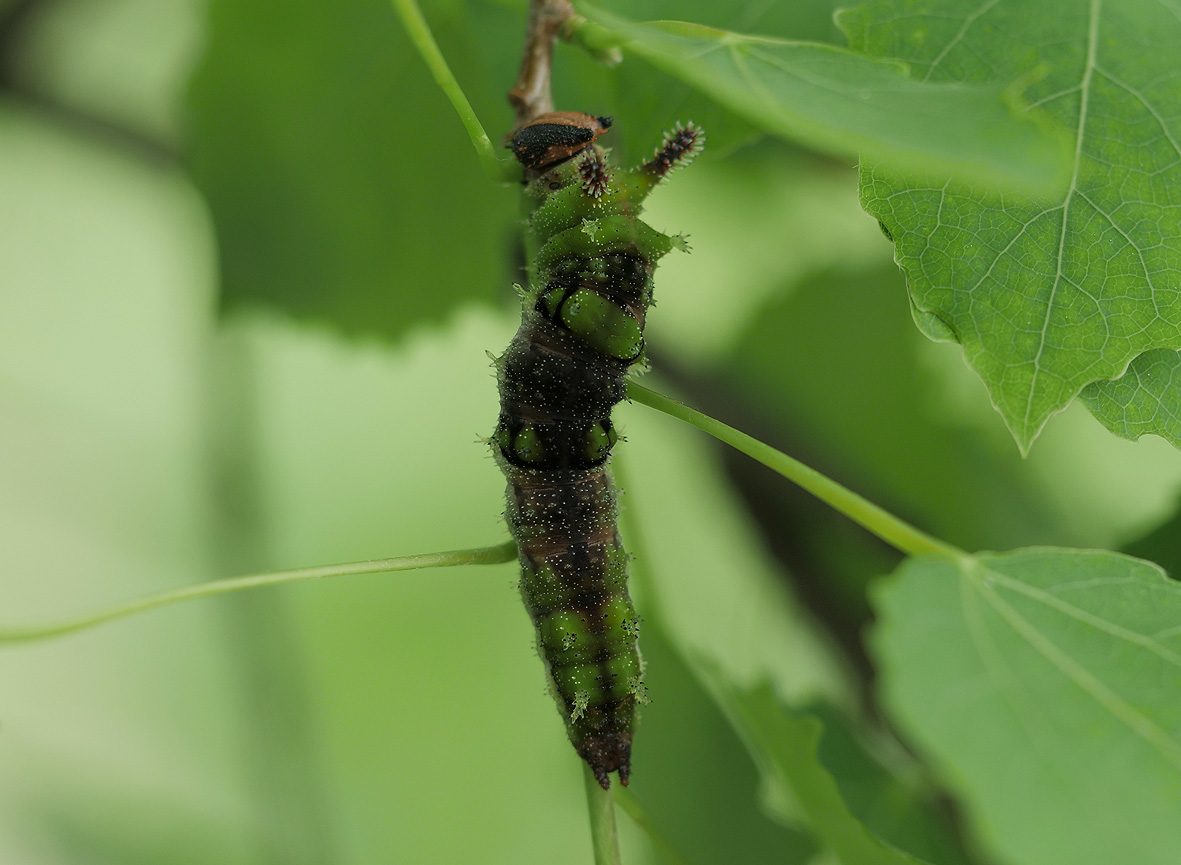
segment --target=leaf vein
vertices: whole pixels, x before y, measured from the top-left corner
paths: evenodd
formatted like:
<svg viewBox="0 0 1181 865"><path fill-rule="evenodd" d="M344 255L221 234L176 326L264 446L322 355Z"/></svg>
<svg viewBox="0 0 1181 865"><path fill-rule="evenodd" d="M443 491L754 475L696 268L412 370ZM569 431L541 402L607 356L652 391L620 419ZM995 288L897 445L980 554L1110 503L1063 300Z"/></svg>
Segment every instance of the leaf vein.
<svg viewBox="0 0 1181 865"><path fill-rule="evenodd" d="M990 569L990 582L999 583L1005 587L1054 609L1074 619L1121 640L1134 644L1151 652L1174 666L1181 668L1181 655L1159 645L1150 637L1131 631L1076 606L1050 593ZM1108 585L1128 581L1107 581Z"/></svg>
<svg viewBox="0 0 1181 865"><path fill-rule="evenodd" d="M1033 359L1033 372L1028 389L1023 425L1027 434L1039 377L1042 367L1041 360L1046 346L1049 326L1053 314L1055 298L1064 273L1063 268L1071 202L1078 185L1089 103L1091 84L1096 63L1101 0L1090 0L1087 50L1080 90L1079 120L1077 125L1072 175L1062 208L1063 212L1057 255L1056 273L1047 302L1037 351Z"/></svg>
<svg viewBox="0 0 1181 865"><path fill-rule="evenodd" d="M960 29L932 61L922 80L927 81L934 70L946 57L955 46L962 42L975 22L998 4L1001 0L989 0L965 18Z"/></svg>
<svg viewBox="0 0 1181 865"><path fill-rule="evenodd" d="M1181 157L1181 145L1173 135L1165 119L1147 98L1135 88L1118 78L1101 67L1097 66L1096 71L1114 85L1126 92L1139 102L1149 113L1160 127L1166 139L1177 154Z"/></svg>
<svg viewBox="0 0 1181 865"><path fill-rule="evenodd" d="M1047 661L1091 697L1105 710L1152 746L1177 769L1181 771L1181 745L1164 730L1129 704L1049 640L998 595L987 583L987 579L975 574L982 566L973 561L966 564L966 576L975 580L978 590L1010 627Z"/></svg>

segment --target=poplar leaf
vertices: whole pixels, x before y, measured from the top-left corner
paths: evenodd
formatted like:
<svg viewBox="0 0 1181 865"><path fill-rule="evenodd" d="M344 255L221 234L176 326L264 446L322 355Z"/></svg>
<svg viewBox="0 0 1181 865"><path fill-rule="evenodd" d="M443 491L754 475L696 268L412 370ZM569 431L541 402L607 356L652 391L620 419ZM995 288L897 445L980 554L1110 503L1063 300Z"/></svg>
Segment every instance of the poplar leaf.
<svg viewBox="0 0 1181 865"><path fill-rule="evenodd" d="M1084 401L1104 424L1126 437L1153 432L1177 442L1176 419L1181 413L1181 380L1162 375L1161 358L1137 360L1148 351L1181 349L1181 81L1176 71L1175 46L1181 43L1181 2L1173 0L1051 0L1035 3L1001 0L970 4L957 0L875 0L839 16L853 47L882 58L904 57L924 81L963 85L1008 81L1023 75L1038 76L1027 92L1031 115L1056 120L1071 131L1072 151L1070 182L1061 195L1049 202L968 187L946 177L934 182L871 158L862 167L862 201L867 211L882 222L895 241L895 257L907 276L916 318L940 321L963 346L967 362L979 374L1020 448L1027 452L1046 422L1092 383L1132 376L1090 392Z"/></svg>
<svg viewBox="0 0 1181 865"><path fill-rule="evenodd" d="M1081 399L1098 419L1116 435L1134 440L1145 434L1157 434L1176 446L1181 447L1181 352L1162 349L1147 352L1137 357L1127 372L1117 380L1092 383L1083 390Z"/></svg>
<svg viewBox="0 0 1181 865"><path fill-rule="evenodd" d="M893 846L872 833L850 810L834 776L821 760L819 750L824 728L823 722L813 715L791 711L780 705L771 687L765 685L740 693L730 690L715 680L715 688L723 705L731 712L734 725L739 730L770 782L780 788L778 792L796 804L801 816L821 843L844 865L922 865L923 861Z"/></svg>
<svg viewBox="0 0 1181 865"><path fill-rule="evenodd" d="M1114 862L1172 865L1181 846L1181 825L1176 818L1181 789L1181 587L1154 564L1111 552L1034 547L1002 554L986 553L954 559L923 557L906 562L876 595L879 621L872 639L885 705L908 738L933 762L962 803L976 833L998 854L998 860L1015 865L1109 865Z"/></svg>

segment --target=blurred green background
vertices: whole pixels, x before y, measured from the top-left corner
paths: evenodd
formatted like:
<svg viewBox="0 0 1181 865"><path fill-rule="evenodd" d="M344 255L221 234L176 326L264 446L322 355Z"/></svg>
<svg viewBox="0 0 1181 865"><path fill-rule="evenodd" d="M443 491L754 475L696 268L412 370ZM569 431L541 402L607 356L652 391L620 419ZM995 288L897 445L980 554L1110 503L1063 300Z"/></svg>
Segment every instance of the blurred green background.
<svg viewBox="0 0 1181 865"><path fill-rule="evenodd" d="M459 126L407 47L385 3L214 3L191 0L10 0L0 4L0 609L5 624L38 622L149 592L235 573L499 543L504 482L480 441L494 426L498 399L486 351L501 349L516 328L513 192L483 185ZM0 863L589 863L580 771L546 691L512 565L345 579L172 608L68 639L0 652ZM692 237L694 252L662 263L650 335L655 371L646 379L800 457L934 534L970 549L1051 543L1117 548L1149 533L1176 510L1181 464L1161 440L1117 441L1078 407L1057 418L1024 462L955 346L930 343L915 330L889 244L857 206L855 168L774 143L750 141L739 123L718 116L718 148L653 197L649 222ZM621 478L652 697L638 733L633 793L685 862L815 862L817 852L786 804L761 796L757 769L709 695L711 676L741 687L768 681L783 702L826 707L834 728L905 765L909 758L875 726L863 634L866 584L893 568L896 555L772 476L639 406L621 406ZM510 123L501 101L516 62L520 3L424 3L495 137ZM627 99L644 95L566 50L557 85L628 128ZM652 842L622 816L626 862L661 861ZM948 833L926 838L942 861L984 862ZM829 39L828 2L792 22L800 36ZM363 46L334 31L304 42L299 33L336 17L369 36ZM636 121L636 130L689 118L669 103ZM655 143L639 131L618 146L641 150ZM846 790L866 815L882 803ZM189 77L208 45L201 76L188 98Z"/></svg>

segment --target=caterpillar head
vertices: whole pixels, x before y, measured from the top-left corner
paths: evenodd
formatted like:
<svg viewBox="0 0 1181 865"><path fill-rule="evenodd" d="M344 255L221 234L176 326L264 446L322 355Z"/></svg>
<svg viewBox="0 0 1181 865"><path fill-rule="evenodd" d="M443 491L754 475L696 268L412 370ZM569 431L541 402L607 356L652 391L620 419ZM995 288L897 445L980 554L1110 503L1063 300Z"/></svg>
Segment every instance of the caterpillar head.
<svg viewBox="0 0 1181 865"><path fill-rule="evenodd" d="M588 148L612 126L612 118L575 112L553 112L540 115L517 129L513 132L507 145L519 162L527 168L541 171L576 156Z"/></svg>

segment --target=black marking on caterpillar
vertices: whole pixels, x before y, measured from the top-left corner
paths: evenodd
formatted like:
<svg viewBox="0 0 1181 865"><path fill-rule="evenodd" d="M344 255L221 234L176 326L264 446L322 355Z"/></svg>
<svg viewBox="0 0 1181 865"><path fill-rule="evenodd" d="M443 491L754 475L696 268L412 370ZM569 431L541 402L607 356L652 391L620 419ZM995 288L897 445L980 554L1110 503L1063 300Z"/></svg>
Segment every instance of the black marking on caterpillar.
<svg viewBox="0 0 1181 865"><path fill-rule="evenodd" d="M642 665L637 648L638 620L627 589L627 559L616 527L616 495L606 464L619 437L611 421L612 407L624 398L626 370L643 355L643 328L652 299L652 274L660 257L683 242L655 231L637 218L643 199L666 174L699 151L703 135L695 126L678 127L668 134L653 160L629 172L611 168L595 141L610 125L610 119L572 112L543 115L513 134L510 145L525 169L526 195L533 205L528 226L536 271L523 297L521 326L496 365L501 407L491 447L508 482L506 520L519 548L522 597L536 628L538 644L571 742L605 789L612 771L627 785L637 703L646 702Z"/></svg>
<svg viewBox="0 0 1181 865"><path fill-rule="evenodd" d="M594 141L611 127L613 118L573 112L553 112L540 115L513 132L507 145L522 164L528 168L545 169L575 156L587 149Z"/></svg>

